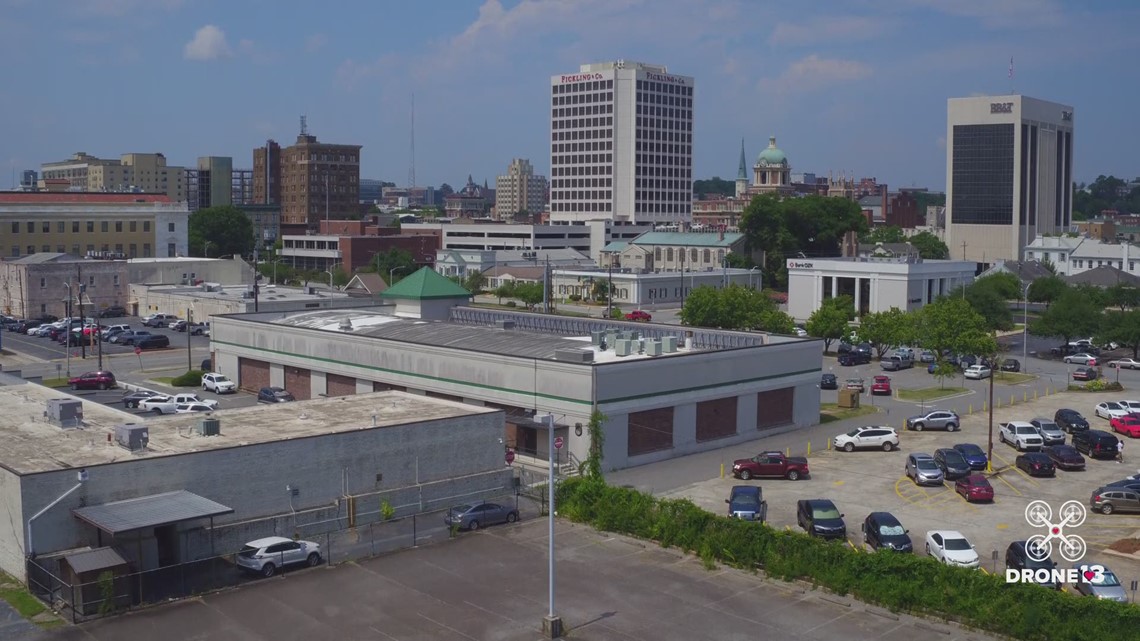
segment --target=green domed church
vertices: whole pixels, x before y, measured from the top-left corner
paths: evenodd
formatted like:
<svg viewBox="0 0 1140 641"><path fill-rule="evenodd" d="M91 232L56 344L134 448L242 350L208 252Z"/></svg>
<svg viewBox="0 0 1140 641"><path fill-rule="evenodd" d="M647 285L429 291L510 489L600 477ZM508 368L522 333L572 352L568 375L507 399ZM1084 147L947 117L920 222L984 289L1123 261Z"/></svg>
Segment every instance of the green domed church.
<svg viewBox="0 0 1140 641"><path fill-rule="evenodd" d="M744 148L742 142L740 161L736 183L736 198L760 194L771 193L786 195L794 192L790 177L791 167L785 152L776 146L776 137L769 137L769 145L758 156L753 168L753 179L750 186L747 179Z"/></svg>

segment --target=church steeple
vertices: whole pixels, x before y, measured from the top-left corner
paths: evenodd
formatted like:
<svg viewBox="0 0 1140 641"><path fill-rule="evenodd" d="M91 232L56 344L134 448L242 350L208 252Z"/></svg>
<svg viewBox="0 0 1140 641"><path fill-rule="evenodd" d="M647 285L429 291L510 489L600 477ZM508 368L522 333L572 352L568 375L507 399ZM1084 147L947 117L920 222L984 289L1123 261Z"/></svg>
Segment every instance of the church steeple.
<svg viewBox="0 0 1140 641"><path fill-rule="evenodd" d="M738 171L737 180L747 180L747 167L744 143L744 139L742 138L740 151Z"/></svg>

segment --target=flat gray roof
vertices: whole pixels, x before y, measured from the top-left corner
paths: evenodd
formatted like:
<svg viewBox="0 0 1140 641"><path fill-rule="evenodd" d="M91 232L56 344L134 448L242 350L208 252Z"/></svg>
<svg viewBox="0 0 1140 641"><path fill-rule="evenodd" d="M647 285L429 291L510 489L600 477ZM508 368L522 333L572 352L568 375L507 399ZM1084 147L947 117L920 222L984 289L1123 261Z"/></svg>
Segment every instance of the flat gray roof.
<svg viewBox="0 0 1140 641"><path fill-rule="evenodd" d="M427 421L483 414L498 410L399 392L388 391L278 404L219 410L208 414L221 420L221 435L205 437L194 435L195 428L206 413L185 414L166 417L140 416L98 403L83 400L83 429L63 429L43 419L49 398L76 398L63 391L23 382L10 376L0 376L0 444L0 465L19 475L92 466L144 458L174 455L206 450L242 446L365 429L377 429ZM128 423L143 424L149 426L149 441L146 450L132 452L113 443L115 426Z"/></svg>
<svg viewBox="0 0 1140 641"><path fill-rule="evenodd" d="M73 514L80 519L113 536L127 532L232 513L234 509L185 490L174 491L74 509Z"/></svg>

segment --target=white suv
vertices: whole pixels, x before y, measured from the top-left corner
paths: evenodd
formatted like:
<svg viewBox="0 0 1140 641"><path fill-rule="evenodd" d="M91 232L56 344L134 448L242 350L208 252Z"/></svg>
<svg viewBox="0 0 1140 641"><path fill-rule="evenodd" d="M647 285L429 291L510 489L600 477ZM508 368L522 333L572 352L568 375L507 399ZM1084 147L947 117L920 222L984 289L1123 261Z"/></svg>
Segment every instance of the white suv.
<svg viewBox="0 0 1140 641"><path fill-rule="evenodd" d="M311 567L321 564L320 544L302 540L295 541L284 537L268 537L248 542L235 557L236 565L267 577L273 576L278 568L295 564L305 564Z"/></svg>
<svg viewBox="0 0 1140 641"><path fill-rule="evenodd" d="M1043 438L1032 424L1020 420L1001 424L999 435L1000 441L1015 447L1018 451L1031 450L1039 450L1043 445Z"/></svg>
<svg viewBox="0 0 1140 641"><path fill-rule="evenodd" d="M207 373L202 376L202 390L212 391L218 394L232 393L236 392L236 384L224 375L216 373Z"/></svg>
<svg viewBox="0 0 1140 641"><path fill-rule="evenodd" d="M833 441L835 449L851 452L857 449L867 449L874 448L889 452L898 447L899 443L899 437L895 428L883 426L865 426L856 428L844 434L836 436Z"/></svg>

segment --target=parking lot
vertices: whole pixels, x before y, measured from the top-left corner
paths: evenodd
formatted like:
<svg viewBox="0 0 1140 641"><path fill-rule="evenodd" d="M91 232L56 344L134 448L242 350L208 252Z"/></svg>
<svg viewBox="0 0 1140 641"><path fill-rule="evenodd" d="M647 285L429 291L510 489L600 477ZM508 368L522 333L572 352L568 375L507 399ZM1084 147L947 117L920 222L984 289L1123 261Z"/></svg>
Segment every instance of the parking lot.
<svg viewBox="0 0 1140 641"><path fill-rule="evenodd" d="M989 475L996 494L993 503L968 503L954 491L952 481L940 487L919 487L903 474L907 453L922 452L933 454L936 449L960 443L974 443L986 450L988 425L985 414L964 415L960 432L950 433L939 431L907 432L902 429L903 416L868 416L869 421L892 425L900 431L900 449L889 453L877 450L846 452L823 449L824 443L817 443L809 458L811 478L799 481L759 480L768 508L768 521L773 527L797 529L795 512L797 499L830 498L844 515L850 544L861 546L860 523L872 511L890 511L908 528L917 553L922 554L926 531L938 529L960 530L974 545L986 570L994 571L993 552L998 552L997 570L1003 570L1004 551L1010 542L1043 532L1025 522L1025 508L1032 500L1045 500L1056 513L1065 501L1076 500L1087 506L1092 490L1135 473L1140 466L1140 440L1125 439L1125 463L1087 458L1085 472L1057 471L1056 478L1032 478L1013 466L1017 451L998 441L998 423L1014 420L1029 420L1040 415L1051 419L1056 409L1067 406L1081 412L1095 429L1109 430L1107 421L1093 417L1095 403L1122 397L1118 394L1062 393L1023 405L998 409L994 413L993 474ZM1082 536L1089 548L1084 561L1099 563L1116 570L1125 584L1132 578L1140 579L1140 564L1104 553L1106 547L1119 539L1140 536L1140 515L1090 513L1083 525L1068 532ZM732 485L741 484L727 468L725 478L715 478L672 491L667 496L682 496L715 513L725 513L724 501ZM1063 566L1067 563L1055 552L1053 559ZM805 453L792 449L792 456Z"/></svg>

